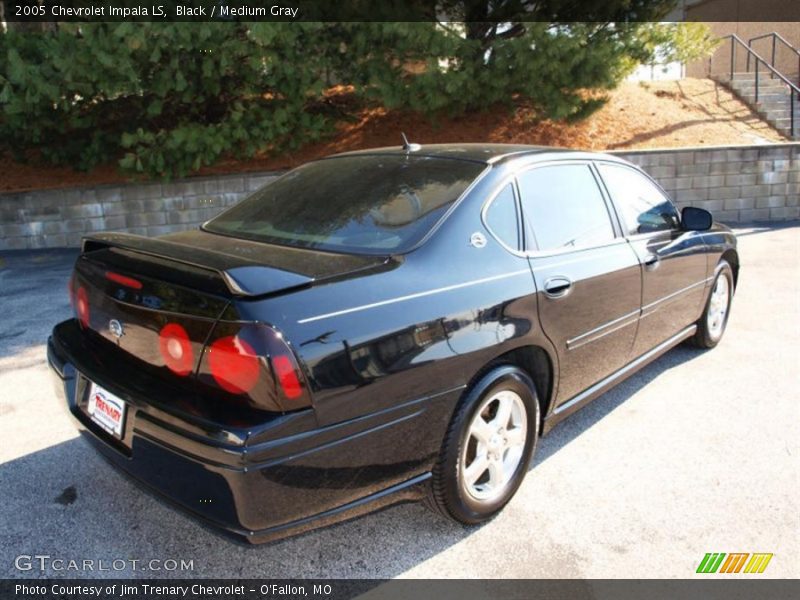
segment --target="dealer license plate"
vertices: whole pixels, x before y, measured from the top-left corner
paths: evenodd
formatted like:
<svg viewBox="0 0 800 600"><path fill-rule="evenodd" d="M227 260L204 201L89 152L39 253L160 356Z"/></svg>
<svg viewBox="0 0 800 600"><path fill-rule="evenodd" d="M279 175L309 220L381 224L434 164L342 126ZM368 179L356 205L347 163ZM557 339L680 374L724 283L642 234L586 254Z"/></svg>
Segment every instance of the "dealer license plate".
<svg viewBox="0 0 800 600"><path fill-rule="evenodd" d="M116 396L95 383L90 382L89 396L87 407L87 412L91 419L107 432L118 438L122 438L122 436L126 406L125 402Z"/></svg>

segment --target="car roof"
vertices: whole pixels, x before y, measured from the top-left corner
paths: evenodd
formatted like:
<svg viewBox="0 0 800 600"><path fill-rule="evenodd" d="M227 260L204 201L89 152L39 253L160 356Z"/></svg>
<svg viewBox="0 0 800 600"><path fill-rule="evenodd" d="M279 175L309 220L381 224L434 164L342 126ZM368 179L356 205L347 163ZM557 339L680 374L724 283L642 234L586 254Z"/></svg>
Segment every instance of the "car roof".
<svg viewBox="0 0 800 600"><path fill-rule="evenodd" d="M558 155L558 158L607 159L619 161L618 157L597 153L591 153L567 148L517 144L480 143L453 143L449 144L429 144L421 145L411 150L406 150L402 146L384 147L345 152L332 155L325 158L334 158L352 156L401 156L410 155L420 157L443 158L468 161L484 164L495 164L516 158L528 157L538 155Z"/></svg>

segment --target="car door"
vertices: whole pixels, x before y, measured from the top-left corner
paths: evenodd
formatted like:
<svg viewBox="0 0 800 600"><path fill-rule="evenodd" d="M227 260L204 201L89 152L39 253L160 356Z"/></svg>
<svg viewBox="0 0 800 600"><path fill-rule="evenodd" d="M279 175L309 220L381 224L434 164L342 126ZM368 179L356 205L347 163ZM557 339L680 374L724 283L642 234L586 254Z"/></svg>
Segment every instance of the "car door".
<svg viewBox="0 0 800 600"><path fill-rule="evenodd" d="M634 357L641 355L697 320L702 309L707 275L706 249L701 234L681 230L679 213L665 193L648 177L635 168L620 163L598 162L597 167L609 194L617 208L626 236L642 264L642 312L633 352Z"/></svg>
<svg viewBox="0 0 800 600"><path fill-rule="evenodd" d="M539 317L544 332L556 348L559 364L559 382L556 398L556 408L595 383L622 367L629 359L640 309L641 281L639 261L624 237L597 180L595 171L587 161L542 164L520 174L518 179L529 260L537 288Z"/></svg>

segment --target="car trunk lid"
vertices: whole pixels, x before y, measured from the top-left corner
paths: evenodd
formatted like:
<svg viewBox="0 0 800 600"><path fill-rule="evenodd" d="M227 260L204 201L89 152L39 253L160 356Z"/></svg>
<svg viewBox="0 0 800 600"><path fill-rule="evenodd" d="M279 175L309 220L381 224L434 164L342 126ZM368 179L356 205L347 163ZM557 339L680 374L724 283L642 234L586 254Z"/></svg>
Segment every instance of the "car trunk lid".
<svg viewBox="0 0 800 600"><path fill-rule="evenodd" d="M286 292L298 288L350 276L366 271L378 269L389 261L389 257L356 255L317 251L245 240L199 230L193 230L154 238L118 233L99 234L84 239L83 253L105 248L114 248L174 263L206 273L205 283L195 277L195 283L209 285L208 274L217 280L214 289L228 296L254 297ZM219 280L225 285L219 290Z"/></svg>
<svg viewBox="0 0 800 600"><path fill-rule="evenodd" d="M80 318L87 343L92 344L101 360L129 366L133 377L137 372L150 381L160 381L192 398L221 406L231 402L267 411L290 410L307 405L309 399L305 393L289 402L272 375L271 356L281 352L291 355L291 351L270 326L268 315L256 321L243 319L237 307L250 300L283 293L377 268L386 263L379 257L360 257L275 247L202 232L189 232L157 239L125 234L102 234L84 238L83 250L77 261L71 287L72 295ZM209 352L213 352L213 343L227 336L231 345L247 338L259 360L260 375L250 392L235 393L231 386L220 385L209 370ZM299 374L296 357L289 357L294 369ZM234 350L218 347L223 354Z"/></svg>

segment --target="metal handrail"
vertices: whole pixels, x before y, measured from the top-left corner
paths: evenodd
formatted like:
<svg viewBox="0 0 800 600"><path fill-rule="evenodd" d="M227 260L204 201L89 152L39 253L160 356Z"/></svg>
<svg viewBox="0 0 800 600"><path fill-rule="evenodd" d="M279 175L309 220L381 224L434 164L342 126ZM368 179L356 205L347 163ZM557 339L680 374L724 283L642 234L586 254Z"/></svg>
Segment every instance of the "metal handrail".
<svg viewBox="0 0 800 600"><path fill-rule="evenodd" d="M794 109L795 101L795 94L800 100L800 88L789 80L786 76L781 73L771 65L760 55L735 34L729 34L719 39L731 39L730 80L733 83L736 60L736 44L741 45L748 53L748 60L751 55L755 60L755 102L758 103L759 91L759 63L761 63L776 77L785 83L790 88L790 133L793 138L795 135L795 113ZM711 71L713 56L709 60L709 74Z"/></svg>
<svg viewBox="0 0 800 600"><path fill-rule="evenodd" d="M777 42L779 41L798 56L798 80L800 83L800 51L796 48L782 36L776 32L768 33L748 39L748 47L752 47L752 42L762 39L770 37L772 38L771 58L771 66L775 66ZM747 73L750 69L750 56L748 53L747 60Z"/></svg>

